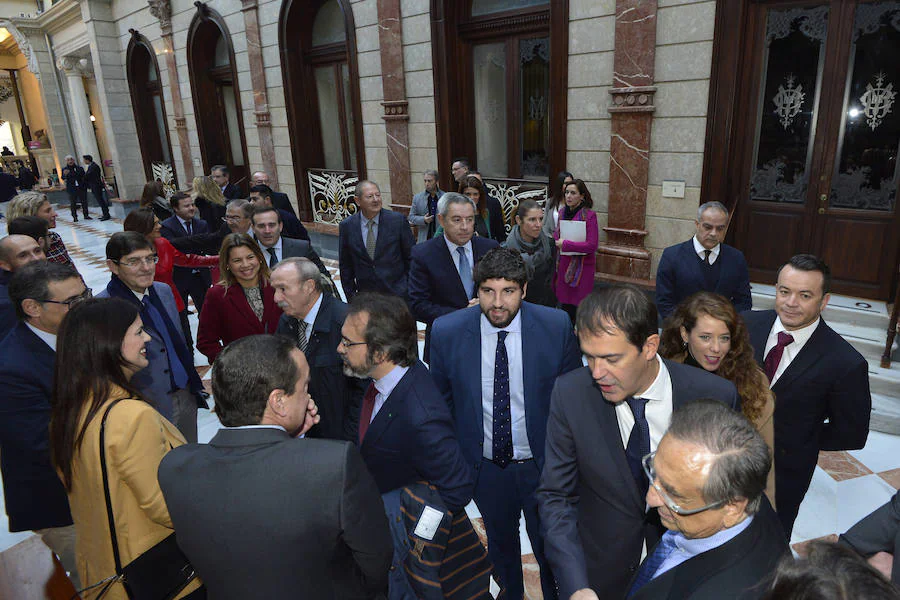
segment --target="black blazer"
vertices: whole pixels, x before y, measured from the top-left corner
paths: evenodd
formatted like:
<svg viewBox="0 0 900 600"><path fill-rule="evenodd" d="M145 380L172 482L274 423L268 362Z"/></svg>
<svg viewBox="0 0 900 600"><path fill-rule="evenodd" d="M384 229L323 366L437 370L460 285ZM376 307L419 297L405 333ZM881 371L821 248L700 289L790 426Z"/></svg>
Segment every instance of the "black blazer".
<svg viewBox="0 0 900 600"><path fill-rule="evenodd" d="M330 440L294 439L281 429L220 429L208 444L188 444L171 450L160 463L158 477L180 545L202 579L211 598L241 600L249 598L285 599L294 598L372 598L386 587L394 547L381 498L354 445Z"/></svg>
<svg viewBox="0 0 900 600"><path fill-rule="evenodd" d="M645 499L639 492L627 462L613 403L606 401L586 366L558 378L552 394L548 424L545 464L537 494L547 558L557 579L561 598L567 598L578 589L590 587L602 598L623 598L640 560L644 541L652 548L662 531L654 512L647 515ZM735 409L740 410L740 402L734 385L725 379L699 369L664 360L671 378L674 409L691 400L702 398L716 399Z"/></svg>
<svg viewBox="0 0 900 600"><path fill-rule="evenodd" d="M91 162L87 167L85 171L84 182L85 186L92 189L99 186L102 190L102 184L103 184L101 172L99 165L95 162Z"/></svg>
<svg viewBox="0 0 900 600"><path fill-rule="evenodd" d="M863 356L821 319L813 334L772 388L776 401L774 419L775 464L778 513L789 536L801 502L809 486L820 450L847 450L863 448L867 439L871 406L867 363ZM757 362L764 368L764 353L767 340L777 315L774 310L743 312Z"/></svg>
<svg viewBox="0 0 900 600"><path fill-rule="evenodd" d="M348 311L347 305L327 293L323 293L320 307L315 319L305 355L310 368L309 392L319 407L320 422L309 431L308 436L355 441L362 398L369 380L346 376L343 371L343 361L337 353L337 347L341 340L341 329ZM284 314L279 321L277 333L285 335L297 344L299 328L297 319Z"/></svg>
<svg viewBox="0 0 900 600"><path fill-rule="evenodd" d="M896 585L900 584L900 492L897 492L889 501L855 524L845 533L840 536L839 543L849 547L865 558L882 551L893 555L893 564L891 578L892 582Z"/></svg>
<svg viewBox="0 0 900 600"><path fill-rule="evenodd" d="M282 234L284 237L302 240L311 241L308 232L302 223L293 213L279 208L277 209L282 220L283 227Z"/></svg>
<svg viewBox="0 0 900 600"><path fill-rule="evenodd" d="M229 182L222 191L224 196L227 200L231 200L243 198L245 197L242 192L239 186L233 183Z"/></svg>
<svg viewBox="0 0 900 600"><path fill-rule="evenodd" d="M72 523L66 491L50 461L48 432L51 409L51 398L54 374L55 352L21 321L0 344L0 379L3 383L2 399L0 399L0 469L2 473L5 504L11 532L66 526Z"/></svg>
<svg viewBox="0 0 900 600"><path fill-rule="evenodd" d="M789 550L778 520L764 496L760 509L748 527L734 538L721 546L700 554L663 573L646 584L631 598L635 600L756 600L762 598L768 591L771 576L780 560Z"/></svg>
<svg viewBox="0 0 900 600"><path fill-rule="evenodd" d="M723 243L720 247L720 253L716 261L721 263L719 280L713 289L707 289L704 279L703 267L695 251L692 238L685 242L666 248L663 253L657 270L656 285L656 302L660 316L664 319L672 313L680 302L695 293L704 290L722 295L730 300L738 312L752 309L752 300L748 269L744 256L740 251Z"/></svg>
<svg viewBox="0 0 900 600"><path fill-rule="evenodd" d="M391 294L407 299L407 281L410 265L410 254L415 241L405 216L398 212L381 209L374 260L367 253L361 229L361 211L341 221L339 228L339 264L341 283L348 303L358 292L371 291Z"/></svg>
<svg viewBox="0 0 900 600"><path fill-rule="evenodd" d="M288 197L285 193L277 192L273 192L271 197L272 205L277 209L288 212L295 217L297 216L294 208Z"/></svg>
<svg viewBox="0 0 900 600"><path fill-rule="evenodd" d="M175 214L161 222L160 234L167 240L171 240L188 236L188 232ZM173 266L173 280L177 288L182 294L191 288L195 268ZM191 221L192 235L209 234L209 228L206 222L195 216ZM196 269L196 276L208 287L212 285L210 269Z"/></svg>

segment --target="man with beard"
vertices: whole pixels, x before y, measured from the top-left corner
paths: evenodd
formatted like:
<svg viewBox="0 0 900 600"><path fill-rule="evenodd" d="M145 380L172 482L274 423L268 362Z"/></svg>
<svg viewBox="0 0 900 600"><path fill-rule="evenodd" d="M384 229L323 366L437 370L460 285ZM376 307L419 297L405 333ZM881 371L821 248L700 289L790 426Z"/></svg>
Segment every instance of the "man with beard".
<svg viewBox="0 0 900 600"><path fill-rule="evenodd" d="M519 529L520 514L524 511L527 531L540 569L544 599L557 598L555 581L544 554L535 492L544 460L545 435L552 388L557 377L581 366L581 356L568 316L562 311L525 302L527 271L518 251L498 247L487 252L474 269L479 305L453 312L433 322L430 370L440 391L451 408L463 455L475 472L475 499L486 525L489 555L509 599L524 598Z"/></svg>

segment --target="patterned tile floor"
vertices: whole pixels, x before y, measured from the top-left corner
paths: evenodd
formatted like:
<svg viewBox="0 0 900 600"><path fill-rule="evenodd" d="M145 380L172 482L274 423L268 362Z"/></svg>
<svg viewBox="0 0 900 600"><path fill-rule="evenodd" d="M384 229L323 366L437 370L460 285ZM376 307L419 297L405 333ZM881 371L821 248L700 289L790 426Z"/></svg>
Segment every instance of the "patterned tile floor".
<svg viewBox="0 0 900 600"><path fill-rule="evenodd" d="M801 508L792 538L793 544L844 530L888 500L900 486L900 437L872 432L864 449L850 452L822 452L808 494ZM66 211L60 210L56 231L60 234L88 286L99 292L110 279L105 263L105 244L112 233L121 230L121 220L102 222L98 220L72 222ZM526 597L531 600L541 599L538 569L522 522L522 539L523 567L526 582ZM200 442L207 442L221 426L213 411L201 411L198 421ZM30 533L8 533L5 511L0 510L0 552L29 537ZM466 508L481 538L485 542L483 522L473 502ZM205 381L210 381L208 360L198 352L194 355L198 372ZM335 280L339 280L336 261L325 260ZM189 318L196 333L197 317L196 313ZM420 325L420 345L424 337L424 327ZM0 225L0 235L5 235L5 222Z"/></svg>

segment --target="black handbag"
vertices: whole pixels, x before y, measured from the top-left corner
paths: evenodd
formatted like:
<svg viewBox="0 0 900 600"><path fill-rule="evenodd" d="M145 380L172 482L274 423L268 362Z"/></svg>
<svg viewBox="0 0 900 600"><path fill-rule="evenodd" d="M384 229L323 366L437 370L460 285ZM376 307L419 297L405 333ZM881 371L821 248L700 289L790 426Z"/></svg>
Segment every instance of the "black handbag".
<svg viewBox="0 0 900 600"><path fill-rule="evenodd" d="M104 492L116 571L116 580L122 583L129 598L136 600L171 600L189 584L196 576L196 572L187 558L177 545L175 532L168 536L123 567L121 563L112 509L105 453L105 425L110 410L122 399L112 402L103 415L100 431L100 460L102 473ZM107 587L101 595L105 594Z"/></svg>

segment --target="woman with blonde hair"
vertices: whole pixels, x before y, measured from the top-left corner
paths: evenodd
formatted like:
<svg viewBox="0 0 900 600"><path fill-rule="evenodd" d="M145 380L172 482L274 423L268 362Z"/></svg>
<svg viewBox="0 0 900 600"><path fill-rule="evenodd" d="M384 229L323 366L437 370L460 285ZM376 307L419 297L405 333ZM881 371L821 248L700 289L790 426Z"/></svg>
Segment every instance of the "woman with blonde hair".
<svg viewBox="0 0 900 600"><path fill-rule="evenodd" d="M699 292L689 297L680 304L664 324L659 353L662 357L712 372L734 383L741 400L742 412L754 425L766 442L773 457L773 465L769 473L765 493L774 508L776 501L774 457L774 420L775 400L767 378L756 362L745 324L729 300L719 295L708 292Z"/></svg>
<svg viewBox="0 0 900 600"><path fill-rule="evenodd" d="M200 315L197 342L197 347L212 363L225 346L237 339L256 334L275 334L282 311L274 301L274 289L269 282L269 268L258 243L246 234L227 234L222 244L219 256L219 267L223 279L208 290Z"/></svg>
<svg viewBox="0 0 900 600"><path fill-rule="evenodd" d="M215 231L219 229L225 215L227 200L218 186L209 176L200 176L193 179L190 195L195 202L200 218L206 221L209 227L209 231Z"/></svg>
<svg viewBox="0 0 900 600"><path fill-rule="evenodd" d="M32 191L23 191L16 195L10 203L6 213L7 223L19 217L28 216L34 216L42 218L48 222L48 226L51 230L56 227L57 212L44 193ZM45 252L48 260L56 263L69 265L75 268L73 261L69 256L64 243L61 238L56 232L50 231L48 239L48 247Z"/></svg>

